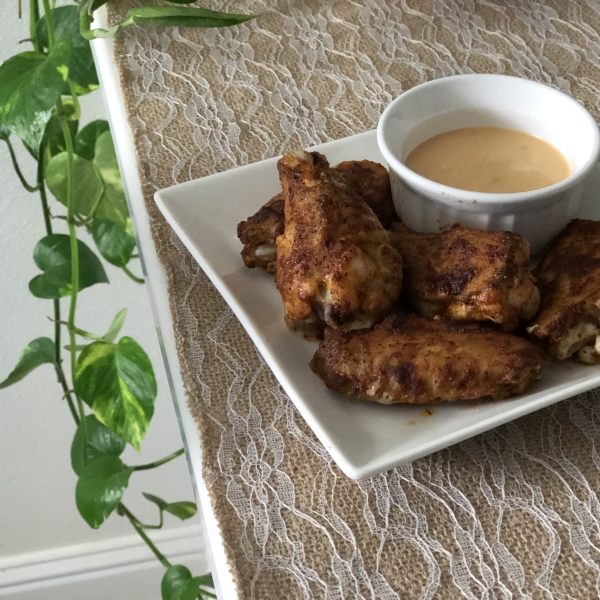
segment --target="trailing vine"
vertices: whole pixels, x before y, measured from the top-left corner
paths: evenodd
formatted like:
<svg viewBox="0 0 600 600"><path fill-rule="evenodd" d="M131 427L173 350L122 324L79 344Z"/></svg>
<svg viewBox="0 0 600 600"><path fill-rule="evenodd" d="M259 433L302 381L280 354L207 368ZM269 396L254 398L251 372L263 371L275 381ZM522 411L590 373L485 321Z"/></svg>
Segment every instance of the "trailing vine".
<svg viewBox="0 0 600 600"><path fill-rule="evenodd" d="M112 37L133 24L164 26L225 27L247 21L254 16L224 13L186 5L194 0L170 0L174 5L130 9L126 20L109 30L93 28L93 12L108 0L82 0L72 5L55 7L52 0L35 0L29 0L29 25L31 50L16 54L0 65L0 140L7 144L10 158L20 182L29 193L38 195L46 234L33 248L33 260L41 272L28 283L32 295L51 302L52 337L39 337L28 343L11 373L0 384L0 389L14 385L42 364L51 364L76 428L71 448L71 465L78 478L75 490L76 505L83 519L95 530L113 513L127 519L166 570L161 584L162 600L190 600L215 597L211 574L194 577L186 566L173 564L162 554L146 532L163 527L165 513L185 521L197 512L193 501L168 502L150 493L142 495L158 509L158 523L144 524L122 503L123 496L133 472L157 468L183 455L183 448L149 464L126 465L120 457L127 443L138 451L152 418L158 389L149 357L133 338L119 335L126 317L126 309L119 311L103 336L77 327L77 310L81 292L92 286L109 282L105 265L120 269L136 283L144 283L129 265L136 257L133 230L108 122L94 121L80 129L81 108L78 98L99 88L89 41L101 37ZM17 161L11 136L18 138L37 164L35 182L29 183ZM47 190L64 206L63 214L51 214ZM81 230L89 232L96 246L94 251L78 237ZM56 233L53 226L58 219L67 223L67 233ZM69 302L65 321L61 301Z"/></svg>

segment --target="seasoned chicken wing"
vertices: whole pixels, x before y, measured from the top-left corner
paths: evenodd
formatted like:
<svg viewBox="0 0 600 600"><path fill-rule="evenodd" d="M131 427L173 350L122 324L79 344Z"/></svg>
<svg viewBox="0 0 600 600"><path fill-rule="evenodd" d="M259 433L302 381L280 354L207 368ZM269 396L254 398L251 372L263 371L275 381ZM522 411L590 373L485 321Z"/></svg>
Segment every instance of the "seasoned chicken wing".
<svg viewBox="0 0 600 600"><path fill-rule="evenodd" d="M285 321L291 329L303 332L307 336L319 335L325 324L335 328L352 329L369 327L381 319L399 295L402 279L402 261L397 251L391 247L389 234L382 226L373 212L356 192L331 173L326 158L319 154L301 151L287 153L277 163L285 201L285 231L277 239L276 285L281 294L286 312Z"/></svg>
<svg viewBox="0 0 600 600"><path fill-rule="evenodd" d="M276 238L284 232L284 208L285 202L282 192L272 198L253 215L246 220L239 223L237 227L237 235L244 246L241 253L245 265L250 268L260 267L266 269L269 273L274 274L276 266Z"/></svg>
<svg viewBox="0 0 600 600"><path fill-rule="evenodd" d="M388 228L392 223L398 219L392 199L389 172L382 164L366 160L348 161L339 163L330 170L342 176L346 184L354 190L371 208L384 228Z"/></svg>
<svg viewBox="0 0 600 600"><path fill-rule="evenodd" d="M516 325L519 320L530 320L539 307L539 292L529 271L530 251L528 243L519 235L508 232L489 232L456 225L441 233L416 233L398 222L392 226L391 237L392 244L401 254L404 267L404 293L422 315L431 318L438 315L460 320L488 321L505 325Z"/></svg>
<svg viewBox="0 0 600 600"><path fill-rule="evenodd" d="M543 343L552 357L559 359L564 359L574 355L577 360L589 364L600 363L600 222L594 221L574 219L563 231L553 243L534 271L541 294L541 309L533 324L527 330L533 339Z"/></svg>
<svg viewBox="0 0 600 600"><path fill-rule="evenodd" d="M523 393L540 375L545 360L543 350L523 339L475 324L440 319L430 320L415 315L403 316L392 315L371 331L351 333L326 329L323 341L312 359L311 367L324 381L329 388L355 397L385 404L402 403L428 403L443 400L471 400L485 397L500 399Z"/></svg>
<svg viewBox="0 0 600 600"><path fill-rule="evenodd" d="M238 224L237 235L244 246L241 253L245 265L250 268L258 267L264 268L271 274L275 273L276 261L276 251L275 238L284 231L284 195L280 193L267 202L258 212ZM371 207L382 224L386 229L397 217L391 195L389 173L383 165L367 160L342 162L329 170L338 174L344 183L353 189Z"/></svg>

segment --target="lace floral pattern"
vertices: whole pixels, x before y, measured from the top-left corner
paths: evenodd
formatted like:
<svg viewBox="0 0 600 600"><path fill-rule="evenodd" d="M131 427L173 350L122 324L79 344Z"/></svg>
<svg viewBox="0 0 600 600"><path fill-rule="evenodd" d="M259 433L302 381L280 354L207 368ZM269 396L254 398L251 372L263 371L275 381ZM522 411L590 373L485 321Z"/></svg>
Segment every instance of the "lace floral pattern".
<svg viewBox="0 0 600 600"><path fill-rule="evenodd" d="M206 30L130 28L117 44L117 56L156 245L170 279L171 303L182 371L190 406L201 431L205 475L241 598L292 599L592 598L600 594L600 455L600 417L596 392L566 401L415 462L358 483L345 478L305 424L224 302L159 215L151 197L156 189L279 154L289 148L308 146L373 128L385 106L400 92L429 79L462 72L505 73L542 81L573 95L598 116L600 77L600 3L595 1L483 0L247 0L243 2L214 2L211 8L259 13L258 19L232 29ZM129 0L110 3L111 19L125 13Z"/></svg>

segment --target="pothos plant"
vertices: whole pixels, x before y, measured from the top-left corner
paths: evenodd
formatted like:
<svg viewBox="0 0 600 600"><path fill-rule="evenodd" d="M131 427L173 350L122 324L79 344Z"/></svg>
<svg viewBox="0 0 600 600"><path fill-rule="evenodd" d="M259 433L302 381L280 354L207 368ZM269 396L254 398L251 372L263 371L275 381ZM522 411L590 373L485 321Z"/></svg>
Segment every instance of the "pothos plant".
<svg viewBox="0 0 600 600"><path fill-rule="evenodd" d="M95 37L112 37L133 23L170 26L223 27L245 22L254 16L223 13L186 5L194 0L170 0L174 5L130 9L126 20L109 30L92 28L93 12L108 0L79 0L77 4L55 7L55 0L41 0L29 0L29 39L32 49L12 56L0 66L0 139L6 143L18 177L27 191L38 195L46 235L33 247L33 259L40 271L29 283L29 291L37 298L47 300L51 309L52 335L29 341L12 372L0 384L0 389L12 386L44 363L54 366L60 392L74 420L74 435L71 447L71 465L78 478L75 488L75 502L82 517L95 530L113 513L125 517L166 569L161 586L163 600L191 600L214 596L211 574L194 577L184 565L172 565L151 540L147 531L162 528L165 513L185 521L197 511L194 502L168 502L153 494L142 494L158 508L158 523L144 524L123 504L123 495L135 471L157 468L183 454L183 448L150 464L126 465L120 457L127 443L139 451L154 412L157 387L152 365L146 353L132 337L118 336L126 318L126 308L118 312L105 334L83 330L77 326L77 308L81 292L97 284L109 282L106 267L120 269L134 281L144 283L129 266L137 258L132 227L108 122L94 121L80 129L81 109L78 98L99 88L89 41ZM36 163L34 183L28 181L18 163L12 141L13 135L20 140ZM50 210L47 189L64 208L60 212ZM95 251L79 238L83 230L92 236ZM66 223L67 234L54 232L57 221Z"/></svg>

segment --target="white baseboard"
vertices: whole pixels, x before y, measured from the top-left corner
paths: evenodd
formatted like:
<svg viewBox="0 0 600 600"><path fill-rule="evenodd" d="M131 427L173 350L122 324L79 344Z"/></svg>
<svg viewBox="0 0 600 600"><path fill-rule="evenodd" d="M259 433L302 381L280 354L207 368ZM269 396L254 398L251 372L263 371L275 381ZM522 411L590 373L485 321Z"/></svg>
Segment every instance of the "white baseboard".
<svg viewBox="0 0 600 600"><path fill-rule="evenodd" d="M0 559L0 598L15 600L160 600L160 583L164 569L141 539L135 535L105 541L101 541ZM200 525L192 525L153 533L152 539L173 564L185 564L196 575L203 574L207 570Z"/></svg>

